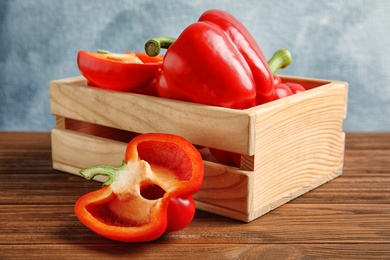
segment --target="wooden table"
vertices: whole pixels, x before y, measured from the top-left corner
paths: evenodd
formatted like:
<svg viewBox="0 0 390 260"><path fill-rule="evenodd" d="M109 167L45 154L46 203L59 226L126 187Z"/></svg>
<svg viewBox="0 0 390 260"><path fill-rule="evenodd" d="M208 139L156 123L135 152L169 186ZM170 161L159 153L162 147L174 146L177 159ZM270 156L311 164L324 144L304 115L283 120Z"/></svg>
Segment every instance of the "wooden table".
<svg viewBox="0 0 390 260"><path fill-rule="evenodd" d="M145 259L207 259L235 259L239 258L290 259L390 259L390 132L388 133L348 133L346 140L345 169L342 176L286 204L250 223L244 223L204 212L198 211L192 224L181 231L167 234L152 243L130 244L120 243L102 238L83 226L76 217L73 211L74 203L81 195L101 187L101 183L85 180L80 177L53 170L51 163L50 133L0 133L0 259L92 259L101 259L139 257Z"/></svg>

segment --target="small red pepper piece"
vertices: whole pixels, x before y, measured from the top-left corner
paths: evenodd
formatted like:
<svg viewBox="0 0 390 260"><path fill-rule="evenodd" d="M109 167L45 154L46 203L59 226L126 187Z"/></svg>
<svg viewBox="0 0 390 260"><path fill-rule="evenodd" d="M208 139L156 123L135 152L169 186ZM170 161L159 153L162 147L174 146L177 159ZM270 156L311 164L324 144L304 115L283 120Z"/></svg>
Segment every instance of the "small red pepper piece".
<svg viewBox="0 0 390 260"><path fill-rule="evenodd" d="M134 53L128 52L124 54L118 54L105 51L92 52L84 51L79 51L77 59L78 66L81 73L88 81L91 85L105 89L128 92L142 92L142 88L147 87L153 80L157 72L162 67L162 56L150 57L142 53Z"/></svg>
<svg viewBox="0 0 390 260"><path fill-rule="evenodd" d="M198 21L187 27L180 35L177 40L159 37L146 41L145 50L147 54L153 56L158 54L161 47L168 49L164 57L162 71L158 73L156 87L159 95L163 97L188 101L204 104L239 109L243 109L271 101L273 97L273 75L260 48L243 24L230 14L220 10L209 10L202 14ZM275 63L274 67L283 66L283 63Z"/></svg>
<svg viewBox="0 0 390 260"><path fill-rule="evenodd" d="M98 165L80 171L85 178L90 179L99 174L107 175L108 179L102 189L84 195L76 202L75 212L80 221L95 232L109 239L127 242L141 242L154 240L158 238L165 232L180 230L191 222L195 213L195 206L192 195L200 189L203 181L204 170L201 155L195 147L182 137L168 134L149 133L140 135L131 140L127 147L124 164L119 168L103 165Z"/></svg>
<svg viewBox="0 0 390 260"><path fill-rule="evenodd" d="M305 91L305 89L301 84L288 82L287 83L283 83L288 86L292 92L292 94L295 94L300 93Z"/></svg>
<svg viewBox="0 0 390 260"><path fill-rule="evenodd" d="M283 83L280 77L276 75L274 75L274 79L275 89L274 98L275 100L280 98L288 96L294 94L300 93L305 91L306 90L301 84L289 82ZM289 89L288 91L286 88L287 86Z"/></svg>
<svg viewBox="0 0 390 260"><path fill-rule="evenodd" d="M289 86L285 85L287 84L279 83L281 84L276 84L275 87L274 98L275 100L283 98L289 96L293 94Z"/></svg>

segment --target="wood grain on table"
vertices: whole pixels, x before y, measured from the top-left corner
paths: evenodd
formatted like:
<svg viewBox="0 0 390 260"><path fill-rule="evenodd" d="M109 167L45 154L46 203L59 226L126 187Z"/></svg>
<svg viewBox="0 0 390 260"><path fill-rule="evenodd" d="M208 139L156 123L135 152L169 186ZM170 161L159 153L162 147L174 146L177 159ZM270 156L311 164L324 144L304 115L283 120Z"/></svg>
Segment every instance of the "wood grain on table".
<svg viewBox="0 0 390 260"><path fill-rule="evenodd" d="M346 140L345 162L343 175L249 223L245 223L198 210L193 222L182 231L166 234L158 240L149 243L129 244L111 241L97 235L85 227L76 217L73 211L74 204L81 195L101 187L101 183L85 180L80 177L54 170L52 166L50 133L22 132L0 132L0 259L86 259L102 259L138 257L144 259L232 259L250 258L267 259L390 259L390 133L347 133Z"/></svg>

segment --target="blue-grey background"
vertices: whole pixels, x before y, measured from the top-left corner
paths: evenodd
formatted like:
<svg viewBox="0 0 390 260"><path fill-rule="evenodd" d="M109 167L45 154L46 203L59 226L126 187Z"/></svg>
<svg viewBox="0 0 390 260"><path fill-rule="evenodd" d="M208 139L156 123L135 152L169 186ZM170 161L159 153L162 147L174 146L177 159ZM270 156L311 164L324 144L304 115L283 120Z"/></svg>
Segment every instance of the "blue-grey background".
<svg viewBox="0 0 390 260"><path fill-rule="evenodd" d="M143 51L143 43L151 37L159 35L168 35L176 38L184 28L194 21L207 9L216 8L226 10L238 18L250 31L261 47L268 60L275 50L283 47L290 50L294 60L292 65L279 74L346 81L350 84L349 93L348 115L344 125L345 131L390 131L390 47L390 0L299 0L246 0L221 1L154 0L0 0L0 131L48 131L55 125L55 119L50 113L48 84L51 80L80 75L76 63L77 52L82 49L87 50L106 49L117 52L132 51Z"/></svg>

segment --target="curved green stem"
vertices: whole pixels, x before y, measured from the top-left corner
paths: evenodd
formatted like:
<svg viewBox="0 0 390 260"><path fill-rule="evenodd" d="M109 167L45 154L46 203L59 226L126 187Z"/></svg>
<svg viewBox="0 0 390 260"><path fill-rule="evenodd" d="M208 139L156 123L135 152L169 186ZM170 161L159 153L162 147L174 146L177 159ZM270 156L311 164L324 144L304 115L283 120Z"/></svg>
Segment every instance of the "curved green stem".
<svg viewBox="0 0 390 260"><path fill-rule="evenodd" d="M149 40L145 43L145 51L147 55L152 57L157 56L160 52L162 47L166 49L170 47L170 45L177 39L173 38L164 36L157 36L159 37L155 37Z"/></svg>
<svg viewBox="0 0 390 260"><path fill-rule="evenodd" d="M280 69L282 69L288 66L292 61L291 53L286 49L281 49L277 51L276 51L272 57L268 62L268 65L271 70L272 74L274 74Z"/></svg>
<svg viewBox="0 0 390 260"><path fill-rule="evenodd" d="M116 167L105 165L98 165L87 168L80 171L80 173L85 179L90 180L94 178L95 176L99 175L103 175L108 177L107 181L103 183L103 186L109 185L115 180L115 176L116 172L117 172L123 169L123 168L126 164L124 161L120 167Z"/></svg>

